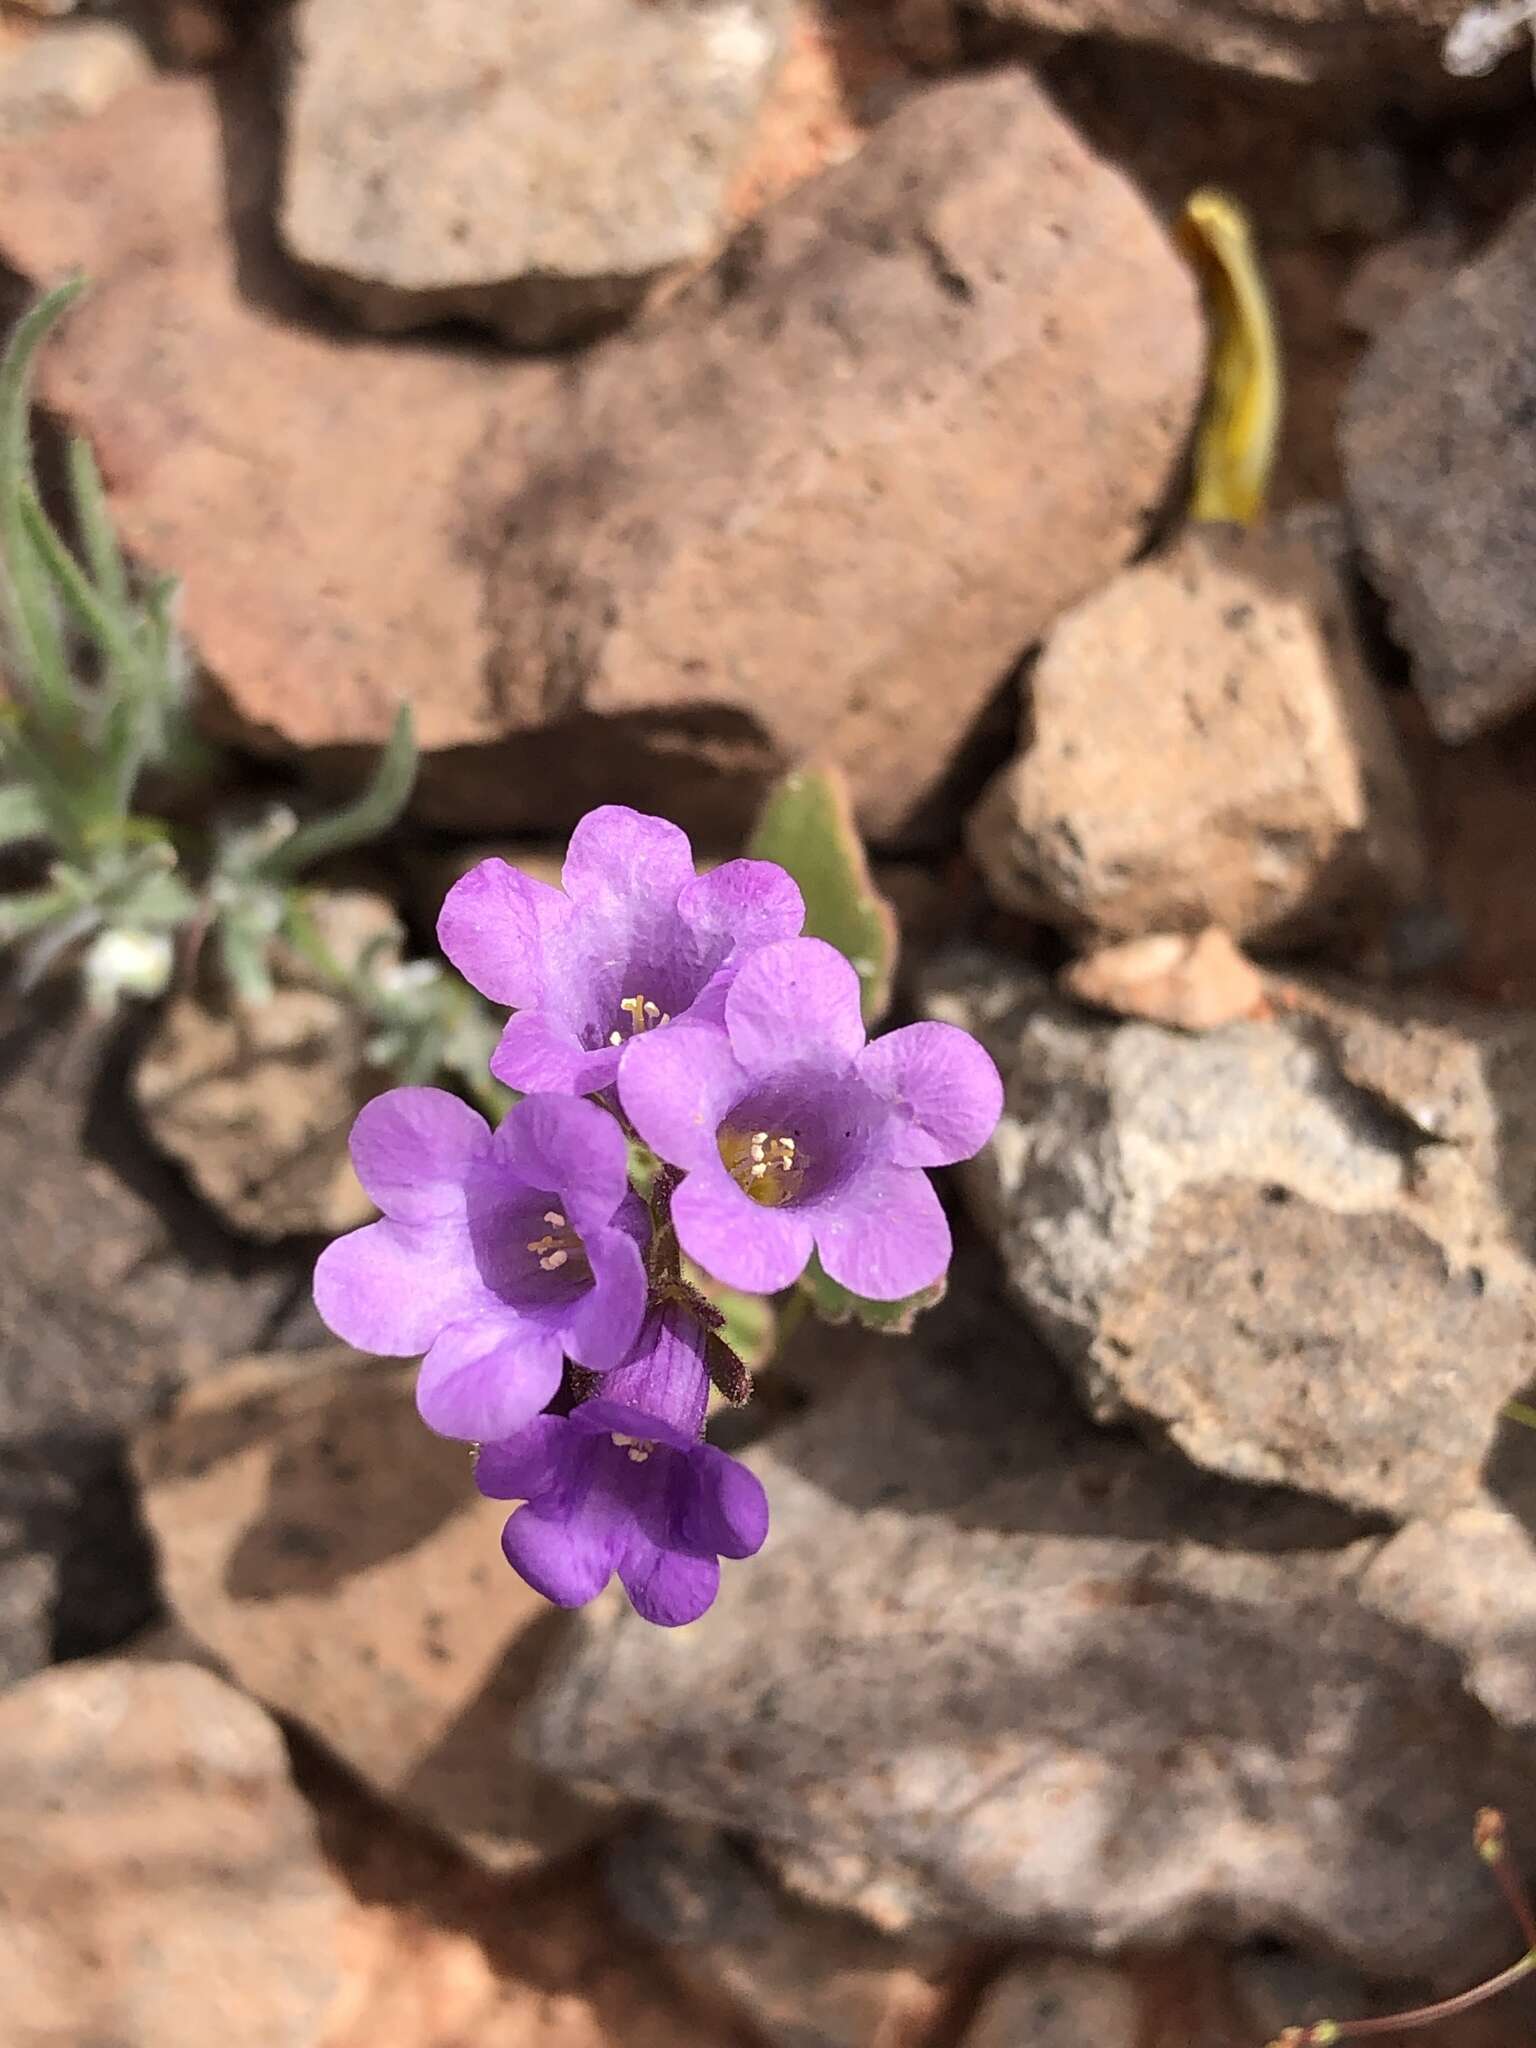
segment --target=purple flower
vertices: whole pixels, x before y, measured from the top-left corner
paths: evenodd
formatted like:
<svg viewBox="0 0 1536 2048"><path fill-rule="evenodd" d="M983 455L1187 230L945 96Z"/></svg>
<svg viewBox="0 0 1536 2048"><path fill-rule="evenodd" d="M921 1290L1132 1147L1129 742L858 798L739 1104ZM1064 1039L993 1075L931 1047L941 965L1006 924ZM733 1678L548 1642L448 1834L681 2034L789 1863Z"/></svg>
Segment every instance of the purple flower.
<svg viewBox="0 0 1536 2048"><path fill-rule="evenodd" d="M701 1328L686 1308L671 1304L651 1313L633 1359L606 1379L603 1392L564 1417L543 1415L507 1441L484 1446L477 1461L477 1484L488 1497L523 1501L504 1526L503 1549L514 1569L543 1596L564 1607L577 1606L597 1597L615 1571L641 1617L667 1627L689 1623L711 1606L719 1586L719 1557L744 1558L757 1553L766 1537L769 1511L761 1483L745 1466L699 1440L708 1396Z"/></svg>
<svg viewBox="0 0 1536 2048"><path fill-rule="evenodd" d="M421 1416L439 1434L474 1442L506 1438L541 1410L560 1386L564 1354L597 1373L620 1365L634 1345L645 1311L644 1210L628 1188L626 1139L615 1120L595 1104L565 1097L531 1097L514 1106L494 1135L480 1116L454 1096L431 1088L409 1087L387 1092L364 1107L353 1126L350 1149L360 1180L384 1218L334 1242L320 1255L314 1296L322 1318L337 1335L364 1350L401 1357L425 1352L416 1395Z"/></svg>
<svg viewBox="0 0 1536 2048"><path fill-rule="evenodd" d="M696 877L688 838L677 826L624 807L606 806L586 815L571 836L563 871L563 893L493 858L482 862L452 888L443 904L437 934L446 955L480 992L515 1009L490 1065L500 1080L520 1090L592 1095L612 1086L630 1040L686 1018L716 1017L734 964L755 947L799 933L805 914L800 892L788 874L772 863L739 859Z"/></svg>
<svg viewBox="0 0 1536 2048"><path fill-rule="evenodd" d="M768 945L742 963L723 1001L723 1026L682 1026L630 1048L620 1075L620 1101L639 1134L662 1158L687 1171L670 1209L683 1249L717 1279L749 1292L773 1292L795 1281L815 1247L829 1276L863 1298L895 1301L922 1290L943 1275L951 1253L950 1233L941 1205L923 1169L968 1158L987 1140L1002 1110L1002 1086L993 1061L968 1033L941 1023L915 1023L866 1046L855 971L831 946L809 937Z"/></svg>

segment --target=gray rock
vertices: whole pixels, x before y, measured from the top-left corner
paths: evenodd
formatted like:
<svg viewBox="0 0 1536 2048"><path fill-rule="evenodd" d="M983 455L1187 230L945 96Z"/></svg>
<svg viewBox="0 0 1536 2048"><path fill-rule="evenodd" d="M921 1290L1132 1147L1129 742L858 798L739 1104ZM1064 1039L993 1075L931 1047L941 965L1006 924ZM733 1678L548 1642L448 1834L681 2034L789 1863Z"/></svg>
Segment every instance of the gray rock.
<svg viewBox="0 0 1536 2048"><path fill-rule="evenodd" d="M1020 755L996 777L970 821L970 847L997 901L1094 942L1215 926L1266 943L1314 940L1383 920L1424 888L1424 858L1410 785L1392 725L1357 648L1328 523L1297 516L1251 533L1210 526L1189 529L1168 549L1126 570L1054 623L1030 675Z"/></svg>
<svg viewBox="0 0 1536 2048"><path fill-rule="evenodd" d="M751 226L664 314L590 356L548 421L532 480L507 502L489 609L499 645L493 672L508 742L440 765L461 816L507 800L532 741L567 734L561 775L603 801L648 775L651 801L734 844L770 776L815 744L847 770L863 825L881 839L911 836L941 800L953 760L1020 653L1059 610L1098 583L1134 550L1178 460L1200 383L1204 340L1190 275L1137 191L1085 144L1025 73L1005 70L944 85L907 100L852 160L810 181ZM448 786L431 770L424 797L436 812Z"/></svg>
<svg viewBox="0 0 1536 2048"><path fill-rule="evenodd" d="M422 0L302 0L291 21L295 60L289 98L281 233L290 252L368 328L391 332L461 316L496 327L513 343L542 347L610 322L630 309L659 273L712 256L723 231L728 182L781 55L789 1L785 0Z"/></svg>
<svg viewBox="0 0 1536 2048"><path fill-rule="evenodd" d="M1347 488L1370 572L1390 602L1393 629L1413 658L1414 681L1442 738L1463 741L1536 698L1536 591L1528 570L1536 545L1536 364L1529 343L1536 312L1536 202L1522 209L1487 250L1381 331L1355 377L1342 414L1341 445Z"/></svg>
<svg viewBox="0 0 1536 2048"><path fill-rule="evenodd" d="M7 2048L58 2048L62 2042L132 2048L318 2048L329 2039L347 1953L342 1942L346 1896L321 1857L311 1816L292 1783L281 1732L262 1712L219 1679L188 1665L74 1664L36 1677L0 1698L0 1969L5 1985Z"/></svg>
<svg viewBox="0 0 1536 2048"><path fill-rule="evenodd" d="M773 1529L761 1557L727 1576L717 1607L689 1630L663 1634L606 1605L521 1719L520 1740L541 1764L755 1837L796 1887L897 1929L926 1921L1098 1948L1171 1941L1195 1930L1292 1936L1384 1973L1472 1969L1504 1936L1467 1841L1472 1811L1489 1797L1531 1811L1530 1756L1466 1691L1452 1651L1361 1604L1353 1586L1377 1547L1354 1518L1311 1499L1241 1487L1085 1423L1027 1331L963 1269L949 1300L911 1339L864 1358L846 1331L825 1339L829 1397L751 1456L772 1501Z"/></svg>
<svg viewBox="0 0 1536 2048"><path fill-rule="evenodd" d="M1065 1004L1037 974L980 951L936 962L924 996L927 1012L975 1029L1000 1063L1009 1091L1000 1130L962 1178L975 1210L1001 1245L1011 1285L1104 1420L1132 1414L1154 1424L1196 1461L1244 1480L1285 1483L1403 1518L1473 1502L1503 1403L1536 1372L1533 1163L1536 1159L1536 1017L1466 1005L1375 1001L1290 984L1279 1015L1191 1038L1150 1024L1109 1024Z"/></svg>
<svg viewBox="0 0 1536 2048"><path fill-rule="evenodd" d="M729 2003L747 2016L759 2038L777 2048L924 2048L949 2002L958 1956L953 1944L900 1942L848 1916L823 1913L788 1897L765 1876L746 1850L714 1831L649 1815L633 1825L606 1852L607 1883L617 1911L644 1935L664 1945L670 1966L707 2001Z"/></svg>

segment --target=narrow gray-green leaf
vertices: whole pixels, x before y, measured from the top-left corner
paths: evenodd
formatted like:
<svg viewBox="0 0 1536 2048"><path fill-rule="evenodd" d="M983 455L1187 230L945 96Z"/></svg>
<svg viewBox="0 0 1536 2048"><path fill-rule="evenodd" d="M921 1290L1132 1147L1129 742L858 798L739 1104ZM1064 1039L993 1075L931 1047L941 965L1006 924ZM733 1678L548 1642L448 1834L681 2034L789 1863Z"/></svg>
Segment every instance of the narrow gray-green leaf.
<svg viewBox="0 0 1536 2048"><path fill-rule="evenodd" d="M44 340L84 288L84 278L72 279L45 296L17 323L0 364L0 558L23 686L35 694L42 714L56 727L65 724L75 709L60 622L25 535L21 511L22 497L33 481L29 397L32 363Z"/></svg>
<svg viewBox="0 0 1536 2048"><path fill-rule="evenodd" d="M292 879L320 859L371 841L385 833L402 816L415 783L418 755L410 707L402 706L387 744L363 793L351 804L329 815L308 821L263 860L260 872L272 878Z"/></svg>
<svg viewBox="0 0 1536 2048"><path fill-rule="evenodd" d="M0 846L11 846L47 837L49 833L49 819L47 809L37 792L27 784L18 782L0 786Z"/></svg>

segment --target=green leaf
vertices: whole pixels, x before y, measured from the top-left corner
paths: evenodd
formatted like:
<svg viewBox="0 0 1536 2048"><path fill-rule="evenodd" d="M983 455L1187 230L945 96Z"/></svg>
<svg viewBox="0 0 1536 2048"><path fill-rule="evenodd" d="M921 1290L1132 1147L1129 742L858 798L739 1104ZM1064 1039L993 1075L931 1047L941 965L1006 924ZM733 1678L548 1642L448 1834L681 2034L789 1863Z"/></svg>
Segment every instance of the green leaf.
<svg viewBox="0 0 1536 2048"><path fill-rule="evenodd" d="M402 816L414 785L419 757L410 706L400 707L390 739L380 757L368 786L354 802L333 814L307 822L264 858L260 870L271 879L291 879L322 858L373 840L388 830Z"/></svg>
<svg viewBox="0 0 1536 2048"><path fill-rule="evenodd" d="M49 819L47 809L37 792L27 784L19 782L0 787L0 846L10 846L48 837Z"/></svg>
<svg viewBox="0 0 1536 2048"><path fill-rule="evenodd" d="M29 392L33 361L44 340L85 287L77 276L42 298L17 324L0 364L0 564L5 570L6 598L22 686L34 697L41 715L55 727L67 727L76 710L59 618L22 518L22 503L33 482Z"/></svg>
<svg viewBox="0 0 1536 2048"><path fill-rule="evenodd" d="M821 1319L835 1326L855 1322L873 1331L891 1335L908 1335L919 1315L943 1299L947 1283L942 1279L926 1290L894 1302L874 1302L855 1295L827 1275L815 1254L798 1284Z"/></svg>
<svg viewBox="0 0 1536 2048"><path fill-rule="evenodd" d="M805 934L822 938L845 955L858 973L861 985L861 1005L866 1026L873 1026L887 1010L898 951L898 927L893 910L873 884L863 843L855 824L845 776L835 767L813 767L788 774L771 790L746 851L753 857L773 861L786 869L799 885L806 904Z"/></svg>
<svg viewBox="0 0 1536 2048"><path fill-rule="evenodd" d="M56 886L0 897L0 946L9 945L40 930L54 920L74 917L80 908L77 893L66 888Z"/></svg>

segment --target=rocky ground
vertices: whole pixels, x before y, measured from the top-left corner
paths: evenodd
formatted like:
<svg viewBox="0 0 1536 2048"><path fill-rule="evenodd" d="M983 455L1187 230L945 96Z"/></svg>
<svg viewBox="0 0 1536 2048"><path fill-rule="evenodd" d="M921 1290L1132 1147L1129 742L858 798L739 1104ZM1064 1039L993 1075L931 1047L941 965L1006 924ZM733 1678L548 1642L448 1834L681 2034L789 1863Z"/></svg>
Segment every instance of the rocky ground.
<svg viewBox="0 0 1536 2048"><path fill-rule="evenodd" d="M691 1629L658 1632L613 1600L559 1614L501 1568L497 1508L414 1415L410 1372L332 1346L307 1297L316 1246L369 1214L343 1152L348 1121L379 1082L358 1015L289 960L272 1004L242 1021L192 991L107 1023L52 984L0 1013L0 1860L0 2034L15 2048L651 2048L1256 2048L1290 2022L1388 2009L1509 1961L1521 1942L1470 1848L1474 1812L1497 1802L1536 1878L1536 1437L1505 1412L1536 1380L1536 121L1527 46L1483 80L1451 78L1439 52L1457 0L411 0L16 0L0 9L0 311L80 268L92 286L39 364L46 421L87 435L134 560L180 578L203 720L251 791L350 788L406 698L426 751L411 816L385 845L330 877L320 915L339 955L423 949L446 885L490 842L539 873L592 802L664 810L716 855L737 852L772 779L812 753L840 766L903 934L897 1012L961 1023L986 1043L1008 1085L997 1136L947 1187L962 1247L948 1298L907 1340L800 1329L735 1428L773 1503L769 1546ZM1288 393L1269 518L1243 532L1184 519L1211 329L1172 223L1192 188L1214 181L1248 208L1278 309ZM1495 2048L1536 2019L1517 1999L1442 2031L1450 2048Z"/></svg>

